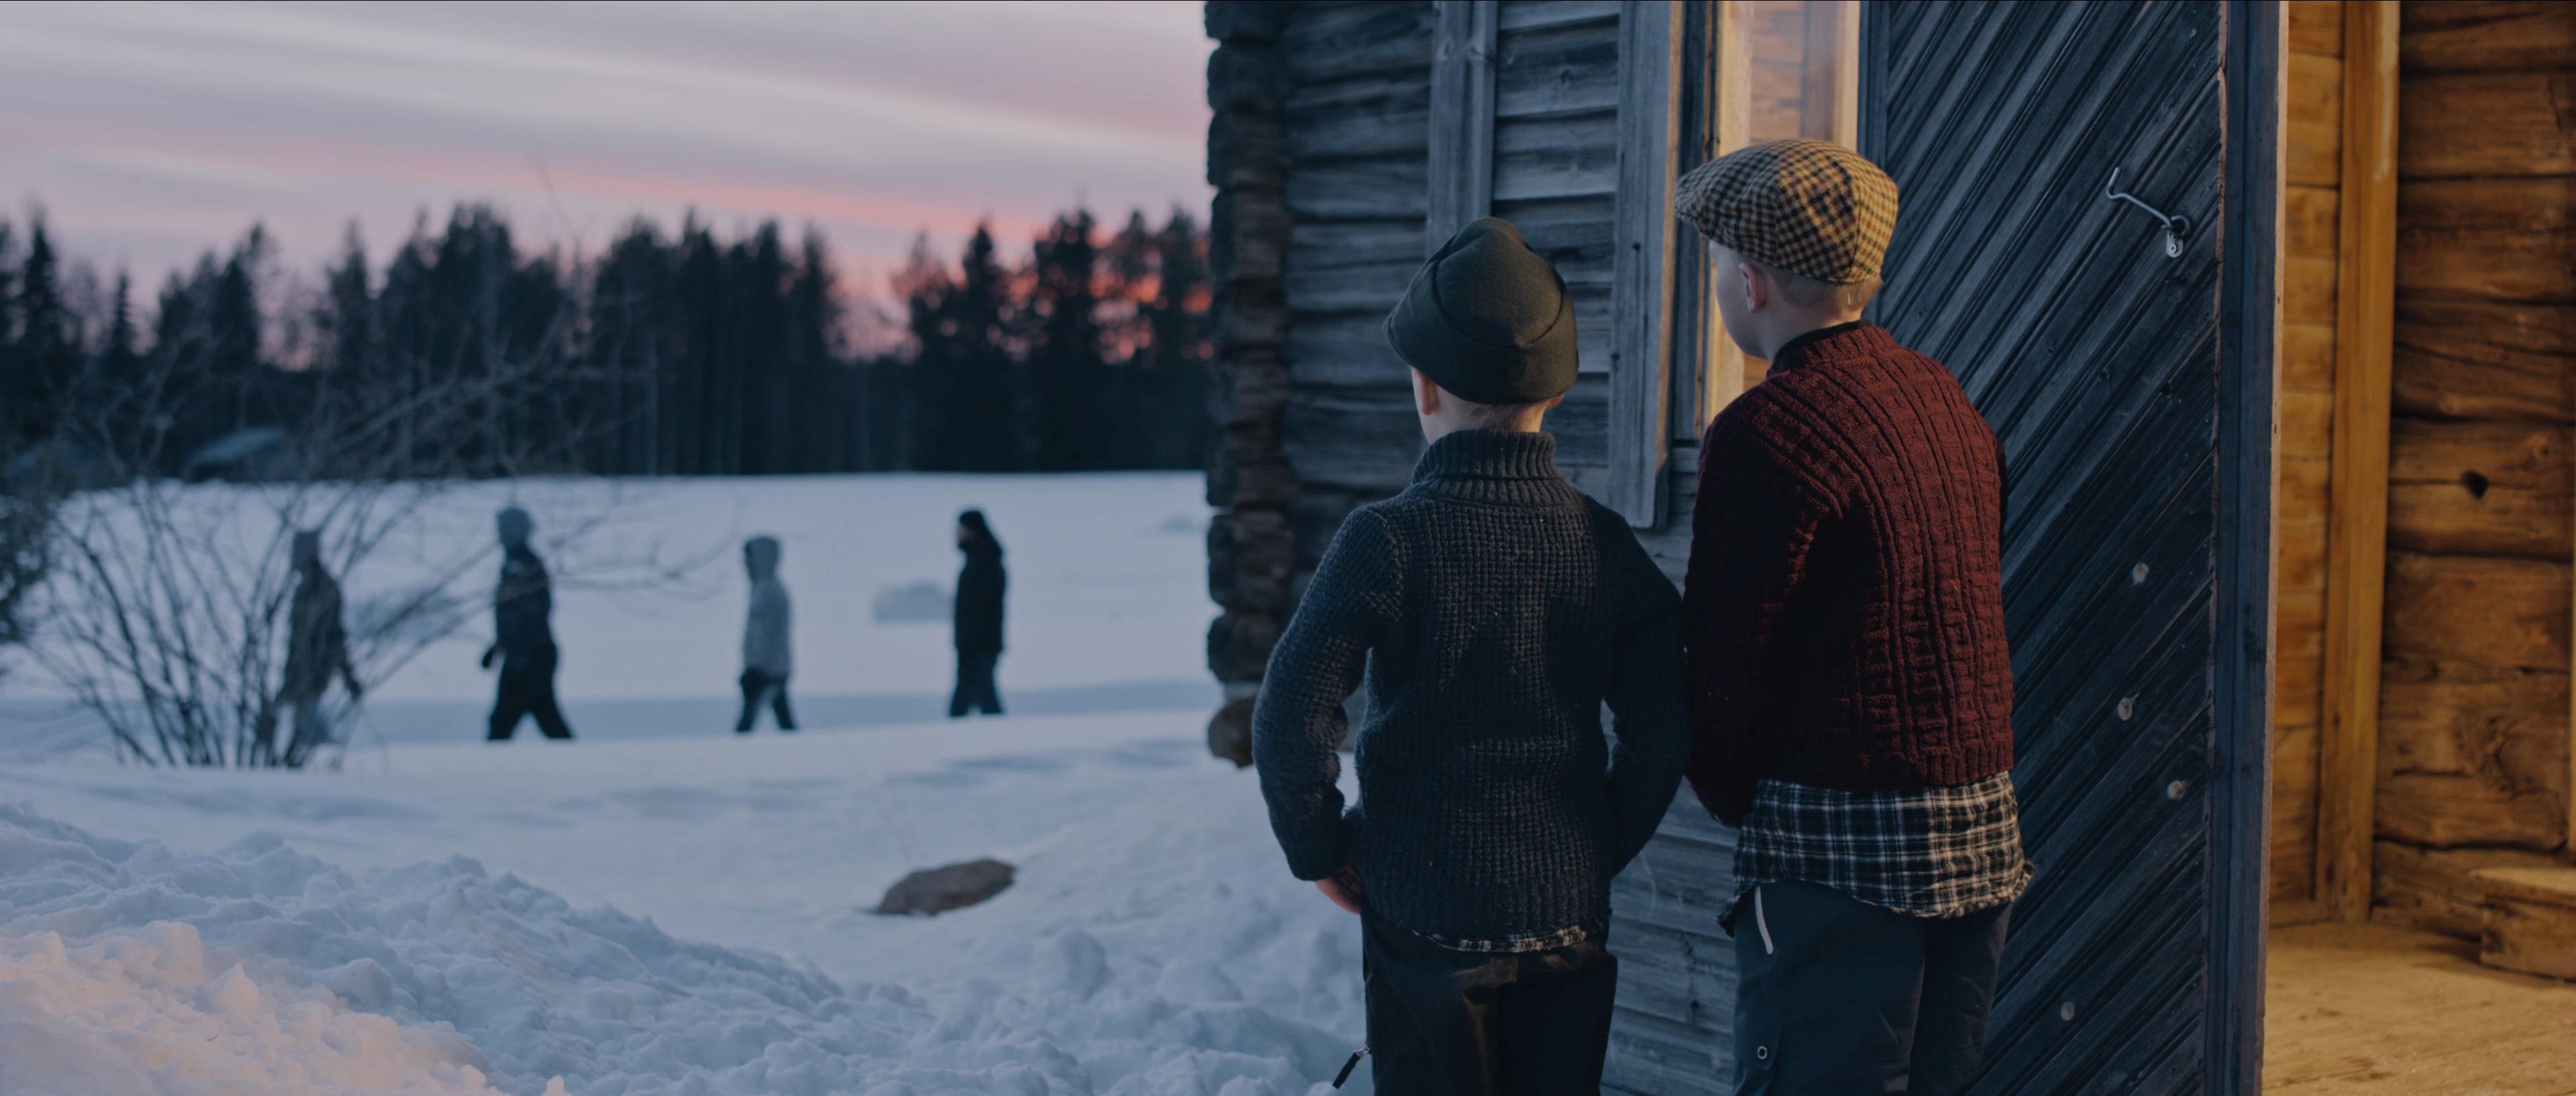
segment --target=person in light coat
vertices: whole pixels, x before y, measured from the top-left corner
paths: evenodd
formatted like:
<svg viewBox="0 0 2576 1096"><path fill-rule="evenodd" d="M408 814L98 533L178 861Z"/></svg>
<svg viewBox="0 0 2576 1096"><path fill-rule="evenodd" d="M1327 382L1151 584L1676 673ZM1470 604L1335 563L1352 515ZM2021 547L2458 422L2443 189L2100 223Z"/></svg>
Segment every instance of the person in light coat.
<svg viewBox="0 0 2576 1096"><path fill-rule="evenodd" d="M751 537L744 545L744 559L750 583L749 606L742 647L744 669L739 680L744 703L735 729L738 734L750 734L762 706L771 708L779 731L796 731L786 686L792 671L791 616L790 598L777 573L782 546L774 536Z"/></svg>

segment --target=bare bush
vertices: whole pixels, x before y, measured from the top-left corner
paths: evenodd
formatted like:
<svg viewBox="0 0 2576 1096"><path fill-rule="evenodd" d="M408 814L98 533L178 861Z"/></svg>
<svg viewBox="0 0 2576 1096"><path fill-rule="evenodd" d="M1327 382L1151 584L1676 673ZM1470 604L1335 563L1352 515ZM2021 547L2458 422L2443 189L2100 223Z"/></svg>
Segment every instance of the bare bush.
<svg viewBox="0 0 2576 1096"><path fill-rule="evenodd" d="M278 683L291 627L289 608L298 581L289 546L299 530L319 531L323 569L369 589L344 611L351 688L382 679L471 620L469 606L488 600L495 548L487 541L436 547L426 528L462 520L478 478L563 472L585 437L557 416L536 427L527 409L548 407L548 392L576 379L562 356L514 362L489 354L472 370L318 371L296 378L294 428L258 436L250 482L189 483L207 470L176 450L214 433L202 427L207 406L232 409L230 438L242 436L241 411L253 397L164 359L131 378L91 376L57 435L63 444L98 454L112 473L61 496L46 518L52 571L29 651L42 668L106 726L121 759L173 766L301 766L311 754L265 747L283 700ZM717 557L717 547L670 559L656 546L643 552L589 553L586 586L665 584ZM548 515L546 545L571 547L610 521L620 493L596 491L578 513L559 507ZM351 704L329 707L326 721L344 724Z"/></svg>

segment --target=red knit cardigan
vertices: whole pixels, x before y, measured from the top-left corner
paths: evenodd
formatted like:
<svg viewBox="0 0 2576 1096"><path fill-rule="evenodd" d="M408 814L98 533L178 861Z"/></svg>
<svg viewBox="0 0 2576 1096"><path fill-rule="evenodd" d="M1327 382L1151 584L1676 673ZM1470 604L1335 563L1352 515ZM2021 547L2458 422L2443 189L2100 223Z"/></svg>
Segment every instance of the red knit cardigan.
<svg viewBox="0 0 2576 1096"><path fill-rule="evenodd" d="M1711 423L1703 440L1683 613L1692 689L1694 745L1688 778L1706 807L1731 825L1740 821L1763 777L1846 791L1904 790L1970 783L2011 767L2012 684L2000 586L2003 473L1999 441L1949 370L1874 326L1856 323L1806 336L1782 349L1767 379L1734 401Z"/></svg>

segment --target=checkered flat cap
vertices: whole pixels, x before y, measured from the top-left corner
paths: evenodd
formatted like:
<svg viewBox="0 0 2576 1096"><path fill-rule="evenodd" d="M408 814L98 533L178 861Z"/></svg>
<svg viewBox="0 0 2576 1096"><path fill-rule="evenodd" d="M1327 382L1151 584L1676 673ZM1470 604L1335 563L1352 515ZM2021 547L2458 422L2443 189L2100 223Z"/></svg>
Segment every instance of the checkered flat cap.
<svg viewBox="0 0 2576 1096"><path fill-rule="evenodd" d="M1676 214L1721 245L1767 266L1834 284L1862 283L1878 278L1898 210L1898 191L1891 178L1871 161L1840 145L1792 138L1756 145L1724 155L1692 170L1677 183Z"/></svg>

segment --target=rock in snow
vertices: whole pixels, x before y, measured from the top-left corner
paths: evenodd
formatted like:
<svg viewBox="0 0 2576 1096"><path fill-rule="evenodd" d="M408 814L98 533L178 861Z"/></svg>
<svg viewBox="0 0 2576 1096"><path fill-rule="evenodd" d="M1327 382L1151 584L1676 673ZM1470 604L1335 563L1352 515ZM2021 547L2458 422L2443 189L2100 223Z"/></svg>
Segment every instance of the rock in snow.
<svg viewBox="0 0 2576 1096"><path fill-rule="evenodd" d="M1010 865L988 857L972 861L913 871L889 889L873 912L886 915L931 915L981 903L1011 886L1016 870Z"/></svg>

